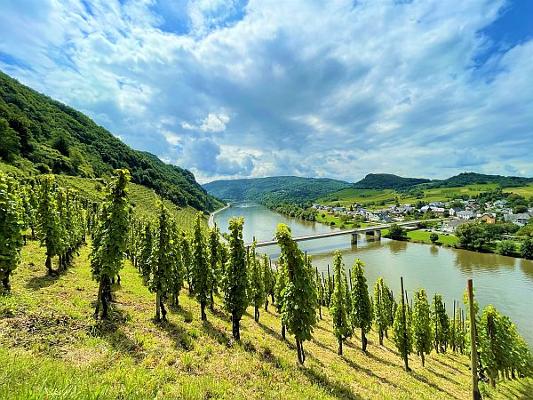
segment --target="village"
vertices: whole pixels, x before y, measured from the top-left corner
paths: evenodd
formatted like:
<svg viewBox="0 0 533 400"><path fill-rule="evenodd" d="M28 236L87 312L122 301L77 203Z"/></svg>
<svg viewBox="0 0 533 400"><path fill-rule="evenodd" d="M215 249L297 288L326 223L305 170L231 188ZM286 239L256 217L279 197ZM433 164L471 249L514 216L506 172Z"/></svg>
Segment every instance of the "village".
<svg viewBox="0 0 533 400"><path fill-rule="evenodd" d="M442 221L440 225L434 227L434 230L450 234L454 233L458 226L468 222L481 221L488 224L505 223L511 223L519 227L525 226L533 216L533 207L528 208L524 206L513 207L507 199L500 199L493 201L484 201L480 199L456 199L446 202L436 201L425 204L420 202L416 205L406 204L398 204L379 209L371 209L361 204L355 203L349 206L315 204L311 207L324 217L328 214L339 218L343 225L352 222L361 224L368 223L384 223L399 222L420 219L432 219L442 217ZM337 225L335 222L330 225Z"/></svg>

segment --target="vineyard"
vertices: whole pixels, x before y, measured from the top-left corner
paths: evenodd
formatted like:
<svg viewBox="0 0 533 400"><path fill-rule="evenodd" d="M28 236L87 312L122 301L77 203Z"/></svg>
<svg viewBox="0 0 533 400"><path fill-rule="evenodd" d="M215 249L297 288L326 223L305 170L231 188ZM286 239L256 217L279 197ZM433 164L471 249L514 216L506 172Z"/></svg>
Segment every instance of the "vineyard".
<svg viewBox="0 0 533 400"><path fill-rule="evenodd" d="M276 265L243 244L243 219L231 219L227 245L222 242L216 228L206 231L205 216L158 201L154 192L130 184L128 170L118 170L110 182L94 181L91 186L81 179L44 175L32 180L15 179L0 171L0 273L3 294L0 298L0 365L0 397L7 398L312 398L466 398L471 396L469 364L470 336L477 337L478 376L485 396L527 393L531 388L532 359L528 347L510 320L490 305L481 311L473 301L453 301L452 310L445 308L453 299L429 298L421 288L409 299L405 290L394 294L381 277L375 284L366 282L363 263L358 260L348 270L337 252L332 273L319 274L311 259L299 249L286 225L280 225L275 235L282 253ZM469 305L475 311L475 325L467 312Z"/></svg>

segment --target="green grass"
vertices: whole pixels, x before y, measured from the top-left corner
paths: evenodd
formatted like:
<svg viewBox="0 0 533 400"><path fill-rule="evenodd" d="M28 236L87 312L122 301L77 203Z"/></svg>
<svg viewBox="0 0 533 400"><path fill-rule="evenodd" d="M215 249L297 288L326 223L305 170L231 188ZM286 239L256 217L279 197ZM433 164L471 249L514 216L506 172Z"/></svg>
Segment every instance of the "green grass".
<svg viewBox="0 0 533 400"><path fill-rule="evenodd" d="M312 341L305 343L307 358L305 366L298 366L293 340L283 341L279 335L280 319L270 306L269 312L262 311L259 325L254 320L250 308L242 320L242 344L231 340L231 325L220 298L216 298L215 312L208 311L208 322L201 323L198 303L183 291L180 297L181 308L169 311L169 323L157 324L152 321L154 296L143 286L136 270L128 262L122 272L122 288L116 288L112 322L102 323L92 319L93 303L97 290L96 282L92 281L87 259L90 248L84 247L70 270L55 279L45 276L44 251L34 242L30 242L23 250L23 262L12 278L12 294L0 298L0 398L19 399L123 399L172 398L197 399L215 398L260 399L332 399L336 398L423 399L468 398L469 379L467 357L455 354L430 354L423 369L416 355L409 357L413 372L407 374L402 368L402 361L390 339L380 348L375 334L371 332L368 354L360 352L358 333L347 342L343 358L336 354L336 341L332 333L331 317L324 308L324 318L315 329Z"/></svg>
<svg viewBox="0 0 533 400"><path fill-rule="evenodd" d="M170 201L162 198L158 195L153 190L141 185L130 183L128 187L130 201L137 216L149 219L157 219L159 210L158 204L162 201L176 220L180 228L187 231L191 229L197 210L191 207L179 207ZM100 181L91 179L62 175L56 175L57 179L61 185L75 189L86 197L95 201L101 201L105 195L105 189Z"/></svg>
<svg viewBox="0 0 533 400"><path fill-rule="evenodd" d="M420 242L429 244L433 244L430 239L431 232L423 230L414 230L407 232L407 237L412 241ZM437 242L443 245L451 246L455 246L459 241L457 237L453 235L438 234L439 238Z"/></svg>
<svg viewBox="0 0 533 400"><path fill-rule="evenodd" d="M522 187L505 188L503 191L506 192L518 194L527 198L532 198L533 196L533 184L532 184Z"/></svg>

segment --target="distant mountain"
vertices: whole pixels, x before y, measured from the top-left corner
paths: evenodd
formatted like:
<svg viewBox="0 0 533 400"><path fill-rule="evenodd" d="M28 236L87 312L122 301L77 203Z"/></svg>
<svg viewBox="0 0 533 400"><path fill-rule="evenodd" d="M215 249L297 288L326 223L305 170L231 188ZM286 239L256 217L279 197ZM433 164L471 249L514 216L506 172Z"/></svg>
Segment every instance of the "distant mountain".
<svg viewBox="0 0 533 400"><path fill-rule="evenodd" d="M352 185L353 188L362 189L386 189L403 190L419 184L431 182L429 179L419 178L406 178L391 174L377 174L371 173L366 175L363 179Z"/></svg>
<svg viewBox="0 0 533 400"><path fill-rule="evenodd" d="M92 178L109 175L115 168L128 168L131 174L133 182L154 189L158 194L180 206L189 205L199 210L213 210L222 204L211 196L197 183L193 174L189 171L173 165L166 164L150 153L133 150L105 129L97 125L85 115L65 105L27 87L0 71L0 160L15 166L29 174L53 172L53 173Z"/></svg>
<svg viewBox="0 0 533 400"><path fill-rule="evenodd" d="M230 201L251 201L275 203L291 202L300 204L312 201L326 194L346 188L351 187L350 183L343 181L325 178L307 178L291 176L273 177L214 181L203 185L209 194L222 199Z"/></svg>
<svg viewBox="0 0 533 400"><path fill-rule="evenodd" d="M471 172L465 172L441 181L434 181L427 187L454 187L472 184L478 184L495 183L503 187L510 187L523 186L533 182L533 178L519 177L513 176L491 175L482 174Z"/></svg>

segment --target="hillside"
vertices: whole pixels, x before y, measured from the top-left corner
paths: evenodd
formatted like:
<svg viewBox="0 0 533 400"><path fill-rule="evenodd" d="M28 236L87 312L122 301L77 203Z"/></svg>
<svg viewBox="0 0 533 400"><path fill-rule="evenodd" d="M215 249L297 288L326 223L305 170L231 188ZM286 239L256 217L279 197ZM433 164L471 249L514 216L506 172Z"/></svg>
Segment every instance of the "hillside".
<svg viewBox="0 0 533 400"><path fill-rule="evenodd" d="M391 174L379 174L371 173L366 175L363 179L353 184L353 188L362 189L387 189L402 190L419 184L431 182L429 179L417 178L406 178Z"/></svg>
<svg viewBox="0 0 533 400"><path fill-rule="evenodd" d="M332 179L322 178L307 178L291 176L281 176L279 177L273 177L215 181L205 184L204 188L212 195L219 198L230 201L251 201L279 203L285 202L298 203L303 203L312 201L319 197L329 193L349 187L351 184L347 182Z"/></svg>
<svg viewBox="0 0 533 400"><path fill-rule="evenodd" d="M0 71L0 159L31 173L46 172L91 178L106 176L117 168L129 168L133 182L153 189L159 194L180 206L191 206L199 210L212 210L221 205L219 201L208 194L196 181L192 173L184 169L164 163L152 154L134 150L83 114L67 106L28 88Z"/></svg>
<svg viewBox="0 0 533 400"><path fill-rule="evenodd" d="M444 180L431 182L427 187L456 187L477 184L496 184L502 187L518 187L527 185L533 182L533 178L512 176L492 175L482 174L471 172L464 172Z"/></svg>
<svg viewBox="0 0 533 400"><path fill-rule="evenodd" d="M92 305L98 285L92 280L88 262L89 248L84 247L68 272L58 277L47 277L44 268L44 250L35 242L30 242L23 250L22 263L13 276L12 295L0 297L0 381L0 398L19 399L36 398L59 399L141 399L162 398L203 399L212 398L251 399L291 399L310 398L314 399L403 398L431 399L467 398L469 384L468 357L455 354L430 354L423 369L417 356L411 356L412 373L406 373L392 342L386 338L384 347L377 346L377 336L372 332L367 354L360 352L358 335L348 341L343 358L337 355L331 319L327 312L315 331L313 340L305 344L309 356L304 367L298 366L292 337L285 341L279 336L280 318L271 306L268 313L262 310L260 323L254 323L251 308L242 321L242 344L231 340L231 325L218 296L214 312L208 311L208 322L200 322L198 303L182 291L180 308L170 310L168 323L157 324L153 322L153 296L143 284L136 270L128 262L122 273L122 287L116 287L112 322L99 322L92 319Z"/></svg>

